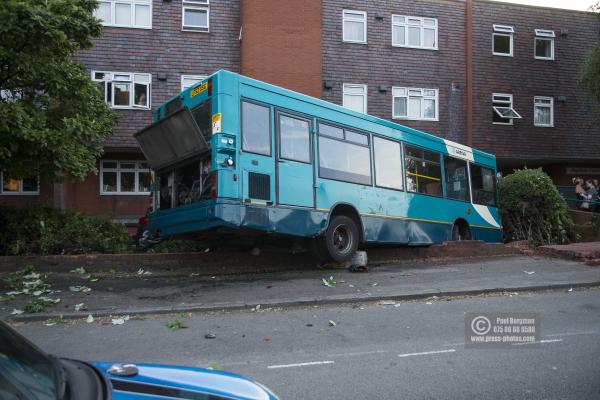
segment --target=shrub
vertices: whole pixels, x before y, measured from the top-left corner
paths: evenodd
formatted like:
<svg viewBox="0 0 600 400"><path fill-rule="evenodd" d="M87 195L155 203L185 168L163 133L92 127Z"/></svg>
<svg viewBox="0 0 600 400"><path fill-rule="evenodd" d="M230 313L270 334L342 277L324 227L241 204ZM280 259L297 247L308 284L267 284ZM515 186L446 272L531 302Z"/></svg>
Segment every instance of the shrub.
<svg viewBox="0 0 600 400"><path fill-rule="evenodd" d="M593 213L590 220L589 225L595 233L600 233L600 213L596 212L594 213Z"/></svg>
<svg viewBox="0 0 600 400"><path fill-rule="evenodd" d="M509 241L520 240L526 240L534 246L556 243L561 244L576 240L576 235L573 222L567 208L567 204L554 185L549 176L540 169L523 169L514 171L514 173L505 177L500 184L500 201L499 206L506 237Z"/></svg>
<svg viewBox="0 0 600 400"><path fill-rule="evenodd" d="M7 206L0 206L0 224L3 228L0 234L0 255L53 254L79 254L91 252L108 253L120 253L132 251L132 242L123 223L113 221L108 218L87 216L74 212L55 209L45 206L35 206L24 208L18 208Z"/></svg>

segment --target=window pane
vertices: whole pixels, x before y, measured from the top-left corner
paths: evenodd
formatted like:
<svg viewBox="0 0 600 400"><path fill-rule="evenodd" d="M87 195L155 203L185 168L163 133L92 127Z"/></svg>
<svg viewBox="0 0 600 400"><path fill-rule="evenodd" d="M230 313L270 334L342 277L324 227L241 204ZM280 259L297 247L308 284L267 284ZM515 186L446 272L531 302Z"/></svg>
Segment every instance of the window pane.
<svg viewBox="0 0 600 400"><path fill-rule="evenodd" d="M407 98L403 97L395 97L394 100L394 116L399 117L405 117L407 114Z"/></svg>
<svg viewBox="0 0 600 400"><path fill-rule="evenodd" d="M120 83L113 83L114 93L114 106L130 106L130 84Z"/></svg>
<svg viewBox="0 0 600 400"><path fill-rule="evenodd" d="M321 177L362 184L371 184L370 163L370 159L369 148L346 142L342 142L324 137L319 137L319 169Z"/></svg>
<svg viewBox="0 0 600 400"><path fill-rule="evenodd" d="M423 46L426 47L435 47L435 30L433 29L424 29L423 32L423 37L424 35L423 42Z"/></svg>
<svg viewBox="0 0 600 400"><path fill-rule="evenodd" d="M98 8L95 12L95 16L100 19L101 19L104 24L111 24L111 4L108 2L100 2Z"/></svg>
<svg viewBox="0 0 600 400"><path fill-rule="evenodd" d="M135 26L151 27L151 20L150 5L141 5L137 4L135 7Z"/></svg>
<svg viewBox="0 0 600 400"><path fill-rule="evenodd" d="M117 173L115 172L103 172L102 176L103 180L102 179L103 186L102 188L103 192L116 192L117 190Z"/></svg>
<svg viewBox="0 0 600 400"><path fill-rule="evenodd" d="M548 107L535 106L535 115L534 117L536 126L537 125L550 125L551 123L551 109Z"/></svg>
<svg viewBox="0 0 600 400"><path fill-rule="evenodd" d="M552 40L550 39L540 39L536 38L535 45L535 56L537 57L546 58L550 58L552 57L551 50L552 44Z"/></svg>
<svg viewBox="0 0 600 400"><path fill-rule="evenodd" d="M131 24L131 4L123 3L115 3L115 24L119 25L123 25L130 26Z"/></svg>
<svg viewBox="0 0 600 400"><path fill-rule="evenodd" d="M121 169L135 169L136 167L136 163L134 162L125 162L121 161L119 164Z"/></svg>
<svg viewBox="0 0 600 400"><path fill-rule="evenodd" d="M466 161L450 157L444 157L445 178L446 190L447 198L464 201L470 201L469 190L467 167Z"/></svg>
<svg viewBox="0 0 600 400"><path fill-rule="evenodd" d="M149 192L150 182L151 184L150 172L141 172L139 173L138 182L138 191L141 192Z"/></svg>
<svg viewBox="0 0 600 400"><path fill-rule="evenodd" d="M424 99L423 104L424 102L424 118L428 118L433 119L436 117L435 110L435 100L429 99Z"/></svg>
<svg viewBox="0 0 600 400"><path fill-rule="evenodd" d="M210 142L210 138L212 134L212 119L211 117L212 105L210 100L205 100L205 101L192 110L192 115L196 123L202 134L205 138L207 142Z"/></svg>
<svg viewBox="0 0 600 400"><path fill-rule="evenodd" d="M36 177L31 177L27 178L22 179L22 191L25 192L38 192L39 189L38 184L38 178Z"/></svg>
<svg viewBox="0 0 600 400"><path fill-rule="evenodd" d="M309 124L307 121L294 118L287 116L281 115L279 119L280 127L280 157L282 158L304 162L310 162L310 135Z"/></svg>
<svg viewBox="0 0 600 400"><path fill-rule="evenodd" d="M117 162L115 161L102 161L102 167L105 168L117 168Z"/></svg>
<svg viewBox="0 0 600 400"><path fill-rule="evenodd" d="M146 84L140 84L136 83L134 86L135 93L134 94L134 101L135 105L146 107L147 107L149 103L148 98L148 85Z"/></svg>
<svg viewBox="0 0 600 400"><path fill-rule="evenodd" d="M403 26L393 26L392 30L393 32L393 44L398 45L405 45L405 29L407 29Z"/></svg>
<svg viewBox="0 0 600 400"><path fill-rule="evenodd" d="M208 14L207 10L186 8L184 10L184 26L203 27L208 27Z"/></svg>
<svg viewBox="0 0 600 400"><path fill-rule="evenodd" d="M10 179L10 178L3 174L3 192L8 193L17 193L19 190L19 180L14 179Z"/></svg>
<svg viewBox="0 0 600 400"><path fill-rule="evenodd" d="M421 42L420 35L421 29L418 27L409 27L408 38L408 44L411 46L421 46Z"/></svg>
<svg viewBox="0 0 600 400"><path fill-rule="evenodd" d="M121 183L120 191L123 192L134 192L135 190L135 172L121 172L121 180L120 185Z"/></svg>
<svg viewBox="0 0 600 400"><path fill-rule="evenodd" d="M497 53L506 54L511 54L510 45L512 38L512 36L504 35L499 35L495 34L493 40L493 52Z"/></svg>
<svg viewBox="0 0 600 400"><path fill-rule="evenodd" d="M473 203L478 204L492 206L496 206L496 191L495 186L496 182L493 170L491 169L471 164L471 171L472 187Z"/></svg>
<svg viewBox="0 0 600 400"><path fill-rule="evenodd" d="M358 41L362 42L365 41L364 33L364 23L355 21L344 21L344 40L351 41Z"/></svg>
<svg viewBox="0 0 600 400"><path fill-rule="evenodd" d="M345 132L345 136L346 140L360 144L364 145L368 145L368 138L366 135L346 130Z"/></svg>
<svg viewBox="0 0 600 400"><path fill-rule="evenodd" d="M375 163L376 185L389 188L398 189L402 189L402 178L401 155L400 144L397 142L387 140L374 136L373 138Z"/></svg>
<svg viewBox="0 0 600 400"><path fill-rule="evenodd" d="M365 112L364 107L364 96L362 95L353 95L345 94L344 97L343 102L343 106L346 108L359 112L363 113Z"/></svg>
<svg viewBox="0 0 600 400"><path fill-rule="evenodd" d="M340 128L321 123L319 123L319 134L328 136L336 138L343 139L344 138L343 134L343 130Z"/></svg>
<svg viewBox="0 0 600 400"><path fill-rule="evenodd" d="M436 196L442 196L441 181L441 167L438 161L436 163L426 160L431 159L439 160L438 153L413 148L409 146L405 146L405 151L406 155L405 159L406 177L406 187L408 191ZM425 159L420 156L425 154Z"/></svg>
<svg viewBox="0 0 600 400"><path fill-rule="evenodd" d="M421 116L421 99L419 98L409 98L408 107L408 116L412 118L420 118Z"/></svg>
<svg viewBox="0 0 600 400"><path fill-rule="evenodd" d="M242 146L243 150L266 155L271 155L270 113L269 108L252 103L246 102L242 102Z"/></svg>

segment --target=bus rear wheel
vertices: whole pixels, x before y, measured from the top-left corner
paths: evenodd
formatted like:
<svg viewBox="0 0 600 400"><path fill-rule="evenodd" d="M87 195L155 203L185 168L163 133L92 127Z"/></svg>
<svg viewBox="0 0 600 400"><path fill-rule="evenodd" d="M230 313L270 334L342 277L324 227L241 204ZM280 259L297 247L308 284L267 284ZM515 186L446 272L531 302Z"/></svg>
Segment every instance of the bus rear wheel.
<svg viewBox="0 0 600 400"><path fill-rule="evenodd" d="M321 248L326 251L327 256L332 260L338 262L342 262L347 261L353 257L358 247L359 239L359 234L357 226L352 218L342 215L333 216L324 236L319 239Z"/></svg>
<svg viewBox="0 0 600 400"><path fill-rule="evenodd" d="M471 233L470 228L466 222L456 221L452 228L451 241L458 241L471 240Z"/></svg>

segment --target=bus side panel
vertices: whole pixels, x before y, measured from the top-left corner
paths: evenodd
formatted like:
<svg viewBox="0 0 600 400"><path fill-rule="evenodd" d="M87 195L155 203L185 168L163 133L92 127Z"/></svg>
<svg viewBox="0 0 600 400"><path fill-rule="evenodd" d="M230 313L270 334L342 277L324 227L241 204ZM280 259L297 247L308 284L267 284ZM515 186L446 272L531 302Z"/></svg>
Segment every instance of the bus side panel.
<svg viewBox="0 0 600 400"><path fill-rule="evenodd" d="M241 225L245 227L264 231L274 233L293 235L305 237L312 237L326 228L327 213L322 211L315 211L311 209L284 207L275 207L249 204L242 207L241 220Z"/></svg>

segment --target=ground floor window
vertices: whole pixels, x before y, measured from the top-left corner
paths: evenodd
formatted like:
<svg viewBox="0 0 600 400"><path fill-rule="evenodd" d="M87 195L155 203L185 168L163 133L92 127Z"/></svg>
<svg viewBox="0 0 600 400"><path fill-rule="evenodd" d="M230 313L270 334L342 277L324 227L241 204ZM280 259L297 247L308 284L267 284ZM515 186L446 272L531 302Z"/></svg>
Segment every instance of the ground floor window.
<svg viewBox="0 0 600 400"><path fill-rule="evenodd" d="M39 195L39 181L38 177L32 177L20 179L12 179L6 174L0 172L0 178L1 182L0 191L0 195Z"/></svg>
<svg viewBox="0 0 600 400"><path fill-rule="evenodd" d="M100 191L102 195L137 194L146 194L150 193L151 175L148 165L145 161L135 160L124 161L122 160L102 160L100 167Z"/></svg>

